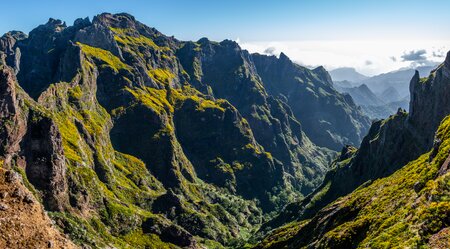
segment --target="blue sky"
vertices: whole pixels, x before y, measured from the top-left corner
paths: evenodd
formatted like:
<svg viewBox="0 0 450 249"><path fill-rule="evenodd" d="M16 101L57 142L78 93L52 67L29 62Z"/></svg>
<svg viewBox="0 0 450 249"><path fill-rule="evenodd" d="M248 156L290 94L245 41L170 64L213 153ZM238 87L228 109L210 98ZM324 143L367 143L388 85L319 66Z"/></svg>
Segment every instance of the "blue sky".
<svg viewBox="0 0 450 249"><path fill-rule="evenodd" d="M157 0L153 1L135 0L78 0L72 1L36 0L17 0L2 4L2 13L0 17L0 34L12 29L29 31L38 24L45 23L49 17L59 18L71 24L76 17L89 17L102 12L128 12L147 25L156 27L165 33L187 40L196 40L204 36L217 40L238 38L249 41L294 40L396 39L418 39L426 37L430 39L450 39L450 15L449 17L450 1L446 0L389 0L350 0L285 0L281 1L271 0L228 0L224 1L212 0L183 1Z"/></svg>
<svg viewBox="0 0 450 249"><path fill-rule="evenodd" d="M405 65L393 65L388 68L375 67L376 62L371 70L367 62L371 58L352 53L345 56L354 60L343 60L344 64L338 64L339 56L330 61L331 56L318 51L321 56L309 54L317 60L301 59L300 55L289 51L299 50L301 42L318 41L334 48L333 41L406 41L405 49L418 50L426 48L408 46L409 42L418 41L444 41L429 49L446 49L445 45L450 39L450 1L446 0L338 0L225 0L221 1L215 0L172 1L168 0L77 0L73 1L51 0L22 0L12 1L0 0L7 2L1 5L0 26L0 34L12 30L28 32L39 24L45 23L49 17L58 18L70 24L78 17L90 17L103 12L127 12L135 16L139 21L156 28L167 35L172 35L182 40L197 40L202 37L207 37L213 40L234 39L248 49L260 50L274 42L282 42L277 49L287 51L288 55L304 64L316 65L318 60L329 67L348 66L360 67L369 74ZM399 52L385 57L400 56L407 50L401 51L399 45ZM314 50L323 49L320 45ZM367 45L366 49L372 49Z"/></svg>

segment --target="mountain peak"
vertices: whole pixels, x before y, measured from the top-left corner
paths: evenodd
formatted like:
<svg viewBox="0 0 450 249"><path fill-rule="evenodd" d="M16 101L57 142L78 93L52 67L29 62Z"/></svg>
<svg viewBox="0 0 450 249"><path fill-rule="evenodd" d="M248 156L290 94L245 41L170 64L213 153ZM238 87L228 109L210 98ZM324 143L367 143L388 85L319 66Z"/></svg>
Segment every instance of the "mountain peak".
<svg viewBox="0 0 450 249"><path fill-rule="evenodd" d="M361 84L361 85L357 87L363 90L370 91L370 88L365 84Z"/></svg>
<svg viewBox="0 0 450 249"><path fill-rule="evenodd" d="M290 62L291 61L287 55L285 53L281 52L279 58L280 60L285 61L289 61Z"/></svg>
<svg viewBox="0 0 450 249"><path fill-rule="evenodd" d="M93 18L93 23L99 23L107 26L125 28L131 28L136 26L136 19L132 15L125 13L112 14L110 13L103 13L98 15Z"/></svg>
<svg viewBox="0 0 450 249"><path fill-rule="evenodd" d="M47 21L46 25L57 26L66 26L65 22L63 22L63 21L59 19L49 18L48 23Z"/></svg>
<svg viewBox="0 0 450 249"><path fill-rule="evenodd" d="M322 73L327 73L326 69L322 66L319 66L315 68L314 67L313 71L319 73L319 72Z"/></svg>
<svg viewBox="0 0 450 249"><path fill-rule="evenodd" d="M32 31L30 33L34 31L35 30L54 30L59 31L64 29L67 27L66 23L61 20L52 18L48 18L50 19L44 24L39 26Z"/></svg>
<svg viewBox="0 0 450 249"><path fill-rule="evenodd" d="M82 27L87 26L91 24L89 17L85 17L87 18L79 18L75 20L73 26L78 27L82 26L84 26Z"/></svg>
<svg viewBox="0 0 450 249"><path fill-rule="evenodd" d="M210 41L207 37L203 37L201 38L196 42L202 44L203 44L211 42Z"/></svg>
<svg viewBox="0 0 450 249"><path fill-rule="evenodd" d="M418 78L420 78L420 74L418 70L415 70L413 77L413 79Z"/></svg>
<svg viewBox="0 0 450 249"><path fill-rule="evenodd" d="M355 68L347 67L341 67L343 68L339 68L332 70L329 72L334 82L335 81L342 81L346 80L350 82L359 82L364 80L368 78L368 77L358 72Z"/></svg>
<svg viewBox="0 0 450 249"><path fill-rule="evenodd" d="M445 64L447 68L450 68L450 50L447 54L445 61Z"/></svg>
<svg viewBox="0 0 450 249"><path fill-rule="evenodd" d="M233 48L240 48L240 47L237 42L236 42L232 40L226 39L221 42L219 43L223 46L225 46Z"/></svg>
<svg viewBox="0 0 450 249"><path fill-rule="evenodd" d="M10 31L6 33L2 36L2 38L9 37L11 37L17 40L22 40L27 38L27 35L24 33L20 31L18 31L12 30L14 31Z"/></svg>

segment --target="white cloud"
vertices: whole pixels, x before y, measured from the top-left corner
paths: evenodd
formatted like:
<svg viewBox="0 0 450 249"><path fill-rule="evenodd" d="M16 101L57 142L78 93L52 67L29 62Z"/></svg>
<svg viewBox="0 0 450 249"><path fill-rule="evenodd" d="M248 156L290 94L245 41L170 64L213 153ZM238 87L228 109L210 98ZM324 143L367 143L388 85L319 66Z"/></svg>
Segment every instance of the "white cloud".
<svg viewBox="0 0 450 249"><path fill-rule="evenodd" d="M276 48L274 47L269 47L264 50L264 54L272 55L276 55Z"/></svg>
<svg viewBox="0 0 450 249"><path fill-rule="evenodd" d="M360 72L367 75L373 75L395 70L406 67L415 66L414 62L401 60L402 55L411 51L424 50L428 52L425 58L427 62L442 62L443 58L439 56L444 52L450 50L450 41L284 41L262 42L250 42L240 41L240 45L251 52L256 52L265 54L269 51L276 54L283 52L289 56L294 61L303 65L310 65L315 66L322 65L329 70L341 67L352 67L356 69Z"/></svg>
<svg viewBox="0 0 450 249"><path fill-rule="evenodd" d="M419 49L421 50L412 50L408 52L406 52L400 57L404 60L402 61L423 61L427 59L426 55L427 53L428 52L424 49Z"/></svg>

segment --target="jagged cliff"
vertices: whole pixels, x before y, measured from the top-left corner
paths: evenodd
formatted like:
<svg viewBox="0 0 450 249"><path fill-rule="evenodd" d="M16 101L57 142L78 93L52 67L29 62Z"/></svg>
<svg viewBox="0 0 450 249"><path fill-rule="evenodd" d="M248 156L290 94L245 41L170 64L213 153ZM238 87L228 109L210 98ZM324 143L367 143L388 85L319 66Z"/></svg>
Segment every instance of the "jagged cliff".
<svg viewBox="0 0 450 249"><path fill-rule="evenodd" d="M286 103L291 106L294 116L299 119L305 132L315 144L336 150L340 150L345 145L350 144L354 146L358 146L365 135L370 125L370 119L362 114L361 110L355 105L352 99L347 96L339 94L333 87L332 79L322 66L313 70L309 70L293 63L285 54L281 53L279 58L256 54L252 56L259 74L264 82L264 86L269 94L285 99Z"/></svg>
<svg viewBox="0 0 450 249"><path fill-rule="evenodd" d="M330 131L335 138L332 144L319 144L332 148L347 141L357 144L366 124L356 107L334 90L329 82L329 75L321 68L312 71L298 67L289 61L298 82L288 82L293 89L297 83L302 87L294 91L291 100L285 93L274 91L275 82L254 61L256 57L241 49L237 43L228 40L218 43L204 38L196 42L178 41L140 23L128 14L101 14L92 19L77 19L72 27L59 20L51 19L26 35L20 32L10 32L0 38L1 73L0 119L0 158L7 170L21 172L24 184L31 190L61 231L77 244L93 247L191 248L233 246L242 246L246 238L265 220L287 203L310 193L320 184L335 152L313 144ZM309 89L321 93L309 113L317 113L322 120L308 120L297 102L292 102ZM333 129L313 131L309 128L322 121L353 126L349 130ZM304 88L302 82L308 82L309 88ZM328 103L324 109L321 103Z"/></svg>
<svg viewBox="0 0 450 249"><path fill-rule="evenodd" d="M346 147L339 158L333 163L333 169L326 175L323 185L301 202L288 205L279 216L264 226L265 230L296 220L272 232L257 248L297 248L302 246L344 248L354 247L427 246L432 247L448 245L449 207L447 198L448 192L449 133L449 123L450 105L448 97L450 90L450 52L446 60L426 78L420 78L417 72L411 81L410 86L412 96L409 114L402 110L388 119L375 122L359 148Z"/></svg>

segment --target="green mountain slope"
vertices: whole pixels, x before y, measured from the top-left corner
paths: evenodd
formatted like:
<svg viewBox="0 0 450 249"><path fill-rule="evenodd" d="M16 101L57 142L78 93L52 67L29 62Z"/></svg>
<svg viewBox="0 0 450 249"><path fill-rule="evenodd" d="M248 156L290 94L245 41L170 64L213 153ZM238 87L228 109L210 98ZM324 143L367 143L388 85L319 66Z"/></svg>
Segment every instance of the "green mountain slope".
<svg viewBox="0 0 450 249"><path fill-rule="evenodd" d="M448 198L449 192L450 173L448 166L450 159L449 155L450 145L450 116L443 120L436 134L436 144L431 151L422 155L416 160L412 161L390 176L364 185L359 188L352 193L335 201L321 210L310 219L302 221L290 223L274 231L260 244L254 248L299 248L303 247L322 248L401 248L426 246L434 249L440 244L444 249L450 242L448 234L450 207Z"/></svg>
<svg viewBox="0 0 450 249"><path fill-rule="evenodd" d="M267 85L259 74L251 55L232 41L214 42L204 39L194 42L183 42L144 25L127 14L101 14L92 19L77 19L72 27L53 19L31 31L29 35L18 32L9 32L0 38L1 89L0 104L0 157L3 167L20 173L26 186L32 191L61 231L68 235L74 243L95 248L113 247L122 248L201 248L241 247L247 238L265 221L286 204L309 194L321 183L335 151L315 145L288 100L281 95L266 90ZM297 77L314 77L311 86L328 84L326 73L301 69L305 74ZM356 111L349 104L338 118L343 120ZM329 86L327 97L339 100L343 98ZM359 133L344 136L358 137Z"/></svg>
<svg viewBox="0 0 450 249"><path fill-rule="evenodd" d="M266 237L264 242L257 246L261 248L297 248L302 246L347 248L352 247L361 247L382 248L395 246L404 247L413 247L436 243L448 243L444 236L448 233L448 200L447 196L449 143L449 116L450 112L448 99L450 76L450 56L426 78L419 78L418 72L411 81L411 108L409 114L401 111L387 119L374 123L359 150L347 146L333 164L333 168L327 175L322 186L300 202L290 204L274 219L264 225L262 231L288 224L274 231Z"/></svg>

